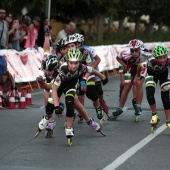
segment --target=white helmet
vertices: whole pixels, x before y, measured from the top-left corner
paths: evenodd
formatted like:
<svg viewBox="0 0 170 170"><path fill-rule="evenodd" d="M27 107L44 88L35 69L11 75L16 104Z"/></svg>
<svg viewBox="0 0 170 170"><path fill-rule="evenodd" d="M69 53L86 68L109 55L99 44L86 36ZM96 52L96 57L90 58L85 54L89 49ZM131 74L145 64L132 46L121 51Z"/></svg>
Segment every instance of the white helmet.
<svg viewBox="0 0 170 170"><path fill-rule="evenodd" d="M77 38L74 34L72 35L68 35L65 40L65 45L69 44L70 43L76 43L77 42Z"/></svg>
<svg viewBox="0 0 170 170"><path fill-rule="evenodd" d="M134 39L129 41L129 46L128 44L129 48L136 48L141 47L141 43L138 41L140 40Z"/></svg>

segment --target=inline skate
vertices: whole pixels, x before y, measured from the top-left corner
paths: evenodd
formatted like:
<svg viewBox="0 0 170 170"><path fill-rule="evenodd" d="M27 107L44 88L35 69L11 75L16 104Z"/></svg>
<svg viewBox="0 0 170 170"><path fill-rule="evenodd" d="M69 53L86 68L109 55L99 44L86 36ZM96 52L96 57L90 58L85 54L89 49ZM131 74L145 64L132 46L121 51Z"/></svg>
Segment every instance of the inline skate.
<svg viewBox="0 0 170 170"><path fill-rule="evenodd" d="M45 138L52 138L53 134L53 130L56 124L56 123L54 120L50 120L48 124L45 129L46 129L45 136Z"/></svg>
<svg viewBox="0 0 170 170"><path fill-rule="evenodd" d="M79 113L78 116L78 123L83 123L83 118Z"/></svg>
<svg viewBox="0 0 170 170"><path fill-rule="evenodd" d="M134 112L135 116L135 122L138 122L139 120L139 116L141 115L142 111L141 107L137 105L135 107L135 114Z"/></svg>
<svg viewBox="0 0 170 170"><path fill-rule="evenodd" d="M107 116L108 119L106 120L111 121L112 119L112 118L109 114L109 110L108 106L107 106L105 101L104 100L100 103L103 110Z"/></svg>
<svg viewBox="0 0 170 170"><path fill-rule="evenodd" d="M97 132L100 132L103 136L107 136L106 135L101 129L100 125L91 118L87 121L85 122L93 129Z"/></svg>
<svg viewBox="0 0 170 170"><path fill-rule="evenodd" d="M68 146L71 146L72 144L72 137L74 137L74 133L73 128L69 127L68 127L66 128L65 129L66 136L67 138L67 142Z"/></svg>
<svg viewBox="0 0 170 170"><path fill-rule="evenodd" d="M36 138L40 133L42 131L45 129L50 120L49 119L47 116L43 116L43 119L40 121L38 125L38 129L34 136Z"/></svg>
<svg viewBox="0 0 170 170"><path fill-rule="evenodd" d="M117 111L112 112L113 118L111 119L116 120L117 120L117 119L119 116L120 115L124 112L123 111L119 106L116 110Z"/></svg>
<svg viewBox="0 0 170 170"><path fill-rule="evenodd" d="M103 111L101 106L100 105L97 109L96 107L96 111L97 117L100 121L100 125L103 126L103 122L105 121L105 117L103 115Z"/></svg>
<svg viewBox="0 0 170 170"><path fill-rule="evenodd" d="M152 115L150 122L151 126L151 132L154 133L157 128L159 123L160 123L160 120L157 114L153 115Z"/></svg>
<svg viewBox="0 0 170 170"><path fill-rule="evenodd" d="M170 128L170 120L167 120L166 123L167 128Z"/></svg>

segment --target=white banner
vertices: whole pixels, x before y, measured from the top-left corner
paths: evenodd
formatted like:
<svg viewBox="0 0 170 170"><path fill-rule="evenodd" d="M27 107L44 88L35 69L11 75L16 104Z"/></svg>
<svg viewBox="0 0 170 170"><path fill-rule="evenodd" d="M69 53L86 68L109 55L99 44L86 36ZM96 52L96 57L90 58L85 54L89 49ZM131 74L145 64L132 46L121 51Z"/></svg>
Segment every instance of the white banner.
<svg viewBox="0 0 170 170"><path fill-rule="evenodd" d="M38 51L34 49L27 49L20 52L18 52L14 50L0 50L0 55L4 56L7 62L7 68L9 72L12 76L15 75L15 82L17 83L24 82L28 82L35 81L36 79L39 75L43 76L43 72L39 69L41 66L41 62L43 58L47 56L47 53L44 53L44 50L40 47ZM101 61L99 65L99 70L100 72L108 70L112 70L119 67L119 62L116 60L117 54L121 52L127 45L128 44L123 44L125 45L120 45L94 46L90 47L92 48L96 51L97 55L101 58ZM166 47L170 55L170 42L157 42L153 43L145 43L145 48L150 49L154 49L155 46L161 45Z"/></svg>

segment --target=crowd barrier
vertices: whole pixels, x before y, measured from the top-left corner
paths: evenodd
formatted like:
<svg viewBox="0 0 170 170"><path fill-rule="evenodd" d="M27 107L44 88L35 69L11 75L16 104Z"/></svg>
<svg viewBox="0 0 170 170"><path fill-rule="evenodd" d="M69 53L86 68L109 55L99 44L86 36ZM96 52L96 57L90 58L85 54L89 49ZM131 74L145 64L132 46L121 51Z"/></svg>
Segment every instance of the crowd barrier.
<svg viewBox="0 0 170 170"><path fill-rule="evenodd" d="M39 69L41 67L41 63L42 59L46 56L46 54L42 48L38 48L38 50L34 49L27 49L20 52L18 52L14 50L0 50L0 55L4 56L7 62L7 67L8 71L11 75L15 75L15 81L16 83L36 81L36 77L40 75L43 76L43 72ZM109 70L112 70L119 67L119 64L116 59L117 54L123 50L127 45L128 44L124 44L122 45L109 45L95 46L91 46L96 52L101 59L101 61L99 65L99 71L101 72ZM156 42L154 43L145 43L145 47L149 49L153 49L156 45L161 45L165 46L168 50L170 53L170 42Z"/></svg>

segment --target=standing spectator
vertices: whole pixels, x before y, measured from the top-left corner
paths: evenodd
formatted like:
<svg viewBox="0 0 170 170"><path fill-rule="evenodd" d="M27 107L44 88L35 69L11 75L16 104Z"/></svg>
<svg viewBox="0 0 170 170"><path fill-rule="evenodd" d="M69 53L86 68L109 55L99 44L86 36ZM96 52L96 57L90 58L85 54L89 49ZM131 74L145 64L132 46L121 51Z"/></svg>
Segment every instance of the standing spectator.
<svg viewBox="0 0 170 170"><path fill-rule="evenodd" d="M74 34L75 33L76 25L74 22L69 22L70 28L70 34Z"/></svg>
<svg viewBox="0 0 170 170"><path fill-rule="evenodd" d="M19 27L20 29L20 24L18 19L14 19L13 21L13 25L15 25L15 29L13 33L9 36L9 42L11 42L12 48L18 51L20 51L20 40L22 40L28 38L24 35L26 35L26 32L23 30L20 31Z"/></svg>
<svg viewBox="0 0 170 170"><path fill-rule="evenodd" d="M19 30L22 32L26 32L26 37L27 35L28 30L28 26L29 26L31 22L31 18L29 16L25 15L23 15L21 19L21 22ZM20 46L21 50L25 48L24 47L27 37L25 39L20 40Z"/></svg>
<svg viewBox="0 0 170 170"><path fill-rule="evenodd" d="M45 17L42 24L41 25L39 30L38 33L37 45L43 48L44 48L45 51L49 51L50 49L50 41L49 37L50 33L49 26L49 18L47 17Z"/></svg>
<svg viewBox="0 0 170 170"><path fill-rule="evenodd" d="M6 12L4 8L0 7L0 51L2 49L6 49L8 36L7 33L8 33L8 29L7 22L3 19L5 19Z"/></svg>
<svg viewBox="0 0 170 170"><path fill-rule="evenodd" d="M69 35L71 30L71 28L70 24L66 24L64 28L63 30L62 28L61 32L60 30L55 41L56 45L57 44L59 40L64 38L68 36L66 35Z"/></svg>
<svg viewBox="0 0 170 170"><path fill-rule="evenodd" d="M26 40L24 48L30 48L32 49L35 45L36 39L38 34L38 30L40 25L40 19L37 15L36 17L34 17L31 23L28 27L28 33L27 31L28 37L28 39Z"/></svg>

